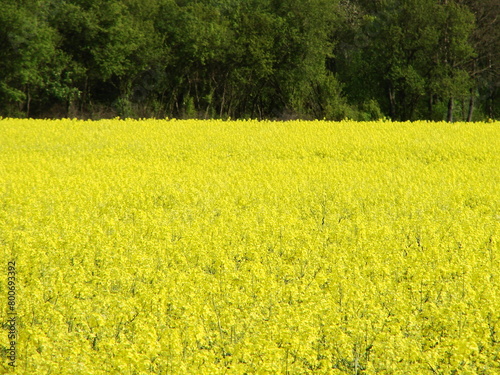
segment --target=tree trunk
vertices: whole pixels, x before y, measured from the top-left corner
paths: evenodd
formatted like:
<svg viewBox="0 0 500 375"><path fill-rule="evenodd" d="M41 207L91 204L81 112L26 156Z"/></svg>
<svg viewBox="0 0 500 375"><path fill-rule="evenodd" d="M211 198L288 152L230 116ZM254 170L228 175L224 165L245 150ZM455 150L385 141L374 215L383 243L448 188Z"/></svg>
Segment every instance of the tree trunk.
<svg viewBox="0 0 500 375"><path fill-rule="evenodd" d="M428 101L429 107L429 114L428 116L432 121L433 117L433 112L434 104L433 97L432 93L429 97L429 103Z"/></svg>
<svg viewBox="0 0 500 375"><path fill-rule="evenodd" d="M389 84L388 93L390 105L390 115L393 120L395 119L396 113L395 94L391 84Z"/></svg>
<svg viewBox="0 0 500 375"><path fill-rule="evenodd" d="M80 99L80 107L79 112L80 110L80 116L82 116L84 112L84 108L85 110L87 107L86 103L88 96L88 90L89 92L88 85L88 76L86 76L85 79L84 87L82 93L82 95Z"/></svg>
<svg viewBox="0 0 500 375"><path fill-rule="evenodd" d="M494 117L494 107L495 93L495 89L493 88L491 89L490 90L490 94L487 100L487 112L488 118L493 119Z"/></svg>
<svg viewBox="0 0 500 375"><path fill-rule="evenodd" d="M30 117L30 113L31 99L30 89L29 85L27 85L26 94L27 99L26 106L26 117L28 118Z"/></svg>
<svg viewBox="0 0 500 375"><path fill-rule="evenodd" d="M225 104L226 98L226 92L227 82L225 81L223 85L223 90L220 107L219 116L221 118L223 117Z"/></svg>
<svg viewBox="0 0 500 375"><path fill-rule="evenodd" d="M453 97L450 97L448 103L447 121L448 122L453 122L453 107Z"/></svg>
<svg viewBox="0 0 500 375"><path fill-rule="evenodd" d="M467 122L471 122L472 121L474 106L474 96L472 91L471 89L471 94L469 100L469 105L467 118Z"/></svg>

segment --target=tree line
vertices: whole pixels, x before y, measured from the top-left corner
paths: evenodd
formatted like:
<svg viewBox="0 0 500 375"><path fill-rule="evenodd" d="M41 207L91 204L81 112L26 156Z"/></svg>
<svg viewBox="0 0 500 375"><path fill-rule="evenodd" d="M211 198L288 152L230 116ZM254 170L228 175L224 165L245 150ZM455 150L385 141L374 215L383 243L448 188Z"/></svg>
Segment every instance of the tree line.
<svg viewBox="0 0 500 375"><path fill-rule="evenodd" d="M0 0L0 116L23 117L79 117L83 118L128 117L323 119L344 119L371 120L385 117L395 120L481 120L500 117L500 24L500 2L496 0L15 0Z"/></svg>

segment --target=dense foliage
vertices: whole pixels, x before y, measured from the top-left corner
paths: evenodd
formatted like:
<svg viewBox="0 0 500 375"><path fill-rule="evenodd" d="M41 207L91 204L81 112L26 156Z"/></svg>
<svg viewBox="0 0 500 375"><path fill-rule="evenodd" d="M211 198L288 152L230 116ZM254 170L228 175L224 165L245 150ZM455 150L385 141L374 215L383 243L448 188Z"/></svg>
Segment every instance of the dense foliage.
<svg viewBox="0 0 500 375"><path fill-rule="evenodd" d="M500 39L500 3L496 0L391 0L383 1L349 0L50 0L0 0L0 115L30 117L116 117L283 118L371 119L385 117L395 119L476 120L500 117L499 63Z"/></svg>
<svg viewBox="0 0 500 375"><path fill-rule="evenodd" d="M500 123L414 123L304 122L164 120L105 120L97 121L4 119L0 125L0 260L17 262L18 374L211 374L297 374L404 375L467 374L495 375L500 373L500 154ZM7 351L7 277L0 283L1 353ZM9 366L3 355L0 370L4 374Z"/></svg>

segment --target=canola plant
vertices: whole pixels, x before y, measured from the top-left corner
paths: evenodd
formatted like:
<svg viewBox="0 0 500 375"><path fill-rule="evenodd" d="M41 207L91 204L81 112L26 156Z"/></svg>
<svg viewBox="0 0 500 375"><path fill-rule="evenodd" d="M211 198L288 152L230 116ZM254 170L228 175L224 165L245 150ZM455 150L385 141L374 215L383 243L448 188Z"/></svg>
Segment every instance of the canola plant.
<svg viewBox="0 0 500 375"><path fill-rule="evenodd" d="M103 120L99 121L2 119L0 123L0 254L4 276L0 277L1 373L36 374L239 374L500 374L500 123L375 122L167 120ZM10 261L15 263L15 362L10 360L9 318L12 314L7 276Z"/></svg>

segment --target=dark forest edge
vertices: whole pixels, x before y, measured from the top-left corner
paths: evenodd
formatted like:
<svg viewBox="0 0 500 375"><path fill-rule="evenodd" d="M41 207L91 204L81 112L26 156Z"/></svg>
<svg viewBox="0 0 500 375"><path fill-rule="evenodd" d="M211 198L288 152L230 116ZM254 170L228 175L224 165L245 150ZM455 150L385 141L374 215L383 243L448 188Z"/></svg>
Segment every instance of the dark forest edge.
<svg viewBox="0 0 500 375"><path fill-rule="evenodd" d="M226 0L0 0L0 116L46 118L172 117L177 118L338 119L370 120L374 119L472 121L500 118L500 1L494 0Z"/></svg>

